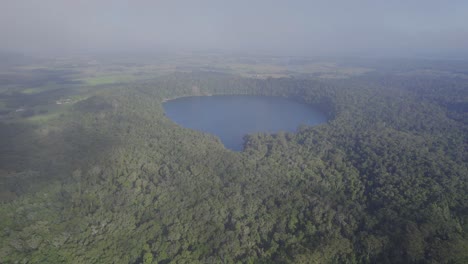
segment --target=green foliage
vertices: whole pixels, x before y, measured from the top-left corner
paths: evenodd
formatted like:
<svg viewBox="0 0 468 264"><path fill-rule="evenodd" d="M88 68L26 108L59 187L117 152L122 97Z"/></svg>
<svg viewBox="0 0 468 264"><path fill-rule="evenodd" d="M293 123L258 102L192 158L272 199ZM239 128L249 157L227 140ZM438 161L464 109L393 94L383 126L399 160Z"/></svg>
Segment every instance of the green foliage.
<svg viewBox="0 0 468 264"><path fill-rule="evenodd" d="M2 197L6 197L0 207L0 261L6 263L24 262L37 263L388 263L464 263L468 259L467 218L467 127L458 114L453 114L439 102L449 103L450 97L433 92L426 98L420 99L421 88L404 90L397 86L374 85L376 81L368 78L327 81L302 80L290 78L258 80L222 74L178 73L127 88L104 90L72 107L61 117L42 125L32 126L0 123L4 137L0 140L2 151ZM321 107L331 118L329 123L315 127L301 127L297 133L255 134L246 136L245 150L239 154L229 151L213 136L179 127L165 117L161 104L164 99L193 95L221 94L249 94L287 96ZM18 187L23 182L36 186L39 191Z"/></svg>

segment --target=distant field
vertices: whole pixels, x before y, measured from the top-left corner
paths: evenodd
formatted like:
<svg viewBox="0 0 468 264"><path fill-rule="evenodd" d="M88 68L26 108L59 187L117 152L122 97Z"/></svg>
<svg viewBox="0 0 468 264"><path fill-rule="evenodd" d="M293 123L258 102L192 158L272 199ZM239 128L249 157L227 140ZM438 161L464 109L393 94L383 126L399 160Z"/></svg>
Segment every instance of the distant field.
<svg viewBox="0 0 468 264"><path fill-rule="evenodd" d="M108 84L120 83L125 82L129 82L135 80L135 77L131 75L106 75L108 76L103 76L78 79L81 81L85 84L88 85L94 86Z"/></svg>
<svg viewBox="0 0 468 264"><path fill-rule="evenodd" d="M25 121L36 123L44 123L60 116L61 112L62 111L56 111L54 112L48 113L35 115L31 117L26 118Z"/></svg>

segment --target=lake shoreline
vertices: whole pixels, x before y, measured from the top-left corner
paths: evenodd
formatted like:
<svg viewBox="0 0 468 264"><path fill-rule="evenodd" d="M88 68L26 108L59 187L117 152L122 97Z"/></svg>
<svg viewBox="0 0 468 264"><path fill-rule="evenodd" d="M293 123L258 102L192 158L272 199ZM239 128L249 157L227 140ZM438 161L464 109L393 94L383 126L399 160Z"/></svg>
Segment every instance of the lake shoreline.
<svg viewBox="0 0 468 264"><path fill-rule="evenodd" d="M175 123L182 127L218 136L226 148L236 151L243 151L244 136L249 134L258 133L270 133L274 134L281 131L295 133L300 125L313 126L328 122L327 116L318 107L283 96L251 95L227 95L196 96L185 96L170 100L166 100L163 104L166 117Z"/></svg>

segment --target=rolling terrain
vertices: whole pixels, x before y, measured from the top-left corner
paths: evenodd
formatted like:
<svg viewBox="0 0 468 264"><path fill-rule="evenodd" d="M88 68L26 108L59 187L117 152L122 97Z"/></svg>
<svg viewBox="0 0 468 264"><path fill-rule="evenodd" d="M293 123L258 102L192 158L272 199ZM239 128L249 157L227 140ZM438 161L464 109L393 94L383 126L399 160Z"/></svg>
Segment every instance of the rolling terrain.
<svg viewBox="0 0 468 264"><path fill-rule="evenodd" d="M468 79L467 64L459 61L400 60L392 61L346 60L206 55L195 57L183 55L153 59L66 58L51 60L27 60L2 66L0 76L0 263L414 263L466 263L468 259ZM327 123L313 127L301 126L297 133L247 134L243 152L235 152L225 149L217 137L177 126L165 116L162 104L167 99L195 95L251 95L282 96L317 106L331 119Z"/></svg>

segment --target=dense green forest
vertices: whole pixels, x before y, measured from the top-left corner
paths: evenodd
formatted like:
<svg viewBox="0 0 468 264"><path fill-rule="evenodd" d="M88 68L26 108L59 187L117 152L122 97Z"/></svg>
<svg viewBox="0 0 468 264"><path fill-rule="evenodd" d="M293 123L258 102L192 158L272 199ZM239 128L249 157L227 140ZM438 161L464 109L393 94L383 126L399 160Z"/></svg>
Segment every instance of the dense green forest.
<svg viewBox="0 0 468 264"><path fill-rule="evenodd" d="M441 77L367 74L343 79L304 79L296 77L256 79L221 73L199 72L184 73L180 72L144 81L110 85L95 91L91 97L73 104L69 109L44 123L0 122L0 166L2 174L0 192L0 263L378 263L468 263L468 83L463 79ZM285 96L318 106L331 120L325 124L313 127L301 126L296 133L254 134L245 136L245 149L241 152L226 150L217 137L180 127L165 117L162 105L164 100L185 95L240 94Z"/></svg>

